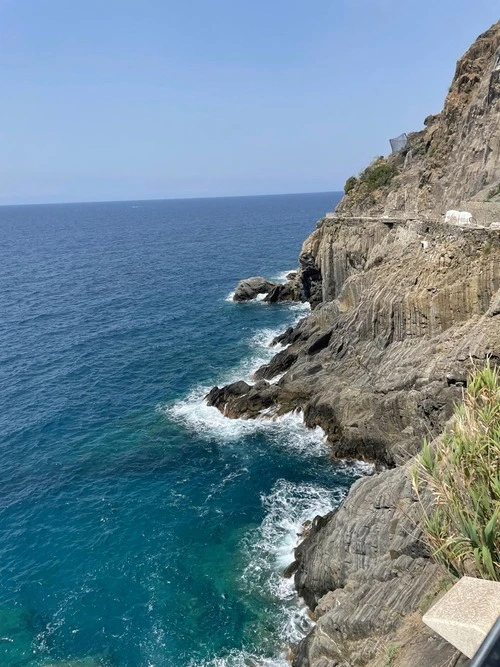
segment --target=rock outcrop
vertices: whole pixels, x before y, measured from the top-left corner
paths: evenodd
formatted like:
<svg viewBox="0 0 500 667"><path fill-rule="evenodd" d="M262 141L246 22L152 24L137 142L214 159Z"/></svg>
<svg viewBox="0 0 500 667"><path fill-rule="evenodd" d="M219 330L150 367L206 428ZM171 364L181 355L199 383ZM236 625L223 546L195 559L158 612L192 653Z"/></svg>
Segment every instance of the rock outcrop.
<svg viewBox="0 0 500 667"><path fill-rule="evenodd" d="M255 299L258 295L262 294L266 295L279 286L280 284L269 281L263 277L259 276L255 276L240 281L237 286L233 296L233 300L239 302L249 301Z"/></svg>
<svg viewBox="0 0 500 667"><path fill-rule="evenodd" d="M316 520L308 536L296 551L296 587L314 613L317 623L314 629L299 646L293 662L294 667L325 667L376 664L405 664L414 667L431 667L438 664L465 664L459 653L444 641L428 633L415 615L415 610L422 611L447 583L448 579L437 565L431 561L418 524L420 509L411 487L409 465L356 481L343 505L325 518ZM425 643L432 642L432 659L439 655L440 663L429 661L429 650L415 651L411 662L400 662L408 648L408 641L393 641L405 618L412 622L411 639L414 643L419 635ZM390 645L394 660L387 663Z"/></svg>
<svg viewBox="0 0 500 667"><path fill-rule="evenodd" d="M500 20L478 38L457 64L455 75L442 111L425 119L425 130L408 134L408 144L402 151L372 164L356 179L349 179L346 195L337 208L337 213L344 216L391 215L438 217L448 209L465 208L468 200L494 200L500 193L500 125L498 121L500 112Z"/></svg>
<svg viewBox="0 0 500 667"><path fill-rule="evenodd" d="M208 401L230 417L265 418L300 409L307 427L322 426L335 456L375 460L385 471L355 483L342 507L329 515L315 518L306 540L296 549L296 561L286 572L295 571L296 585L318 622L313 630L296 648L293 667L430 667L465 664L466 660L422 625L421 614L443 585L443 573L431 559L419 527L419 507L409 484L409 467L424 438L439 436L467 382L468 371L488 358L500 365L500 231L494 227L459 227L437 222L444 210L472 200L494 220L496 206L500 206L500 22L479 37L459 63L442 113L426 118L424 131L410 134L407 146L399 153L377 160L357 179L349 179L346 195L333 216L320 221L301 249L298 272L285 292L311 304L312 313L273 341L282 348L270 362L256 371L254 384L239 383L210 391Z"/></svg>
<svg viewBox="0 0 500 667"><path fill-rule="evenodd" d="M500 234L486 229L465 229L437 223L406 223L389 227L381 222L323 220L304 245L305 252L313 258L317 272L315 290L321 301L312 314L276 340L285 348L255 373L256 379L270 380L284 373L270 391L268 385L255 385L233 400L218 400L217 405L225 414L241 417L257 417L258 392L263 391L262 404L267 416L300 409L308 426L320 425L326 432L335 456L372 459L390 466L407 459L417 452L424 437L439 434L450 415L453 404L460 399L463 382L471 365L490 356L500 359L499 293L500 283Z"/></svg>
<svg viewBox="0 0 500 667"><path fill-rule="evenodd" d="M290 301L297 302L303 300L300 275L296 272L290 272L285 283L278 283L270 281L260 276L248 278L240 281L237 286L233 296L233 301L242 302L253 300L260 295L265 295L264 302L273 303Z"/></svg>

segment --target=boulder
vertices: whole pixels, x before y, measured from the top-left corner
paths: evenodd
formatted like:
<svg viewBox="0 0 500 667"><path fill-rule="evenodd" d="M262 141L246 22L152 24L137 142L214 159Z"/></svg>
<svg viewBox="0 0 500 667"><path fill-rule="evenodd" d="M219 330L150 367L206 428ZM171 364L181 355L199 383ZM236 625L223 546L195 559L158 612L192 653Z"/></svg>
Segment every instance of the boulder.
<svg viewBox="0 0 500 667"><path fill-rule="evenodd" d="M278 286L278 283L271 282L261 276L251 277L240 281L237 286L233 298L233 300L237 302L243 302L255 299L260 294L268 294L272 290Z"/></svg>

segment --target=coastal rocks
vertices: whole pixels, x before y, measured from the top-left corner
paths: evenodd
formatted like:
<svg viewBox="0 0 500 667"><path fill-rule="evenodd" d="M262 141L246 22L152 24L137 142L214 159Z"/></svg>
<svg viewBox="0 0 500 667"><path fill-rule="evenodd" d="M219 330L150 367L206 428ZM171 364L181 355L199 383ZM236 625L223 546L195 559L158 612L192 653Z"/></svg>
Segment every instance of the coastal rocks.
<svg viewBox="0 0 500 667"><path fill-rule="evenodd" d="M342 222L325 220L304 243L321 276L321 301L310 315L275 339L274 343L288 346L255 373L256 379L272 379L282 375L272 391L272 404L280 414L301 408L307 426L321 426L327 434L334 456L374 460L389 467L406 460L419 450L423 437L438 434L449 417L454 403L460 400L464 377L473 363L489 356L500 357L500 328L494 315L498 310L496 295L500 289L500 238L496 232L485 229L463 229L436 223L404 223L391 228L379 221ZM245 418L258 417L258 387L254 386L227 407L228 401L219 402L225 414ZM269 391L265 386L262 401L264 411L270 406Z"/></svg>
<svg viewBox="0 0 500 667"><path fill-rule="evenodd" d="M240 281L237 286L232 299L237 302L243 302L255 299L260 295L265 295L263 300L268 303L274 303L291 301L292 302L298 302L302 300L302 282L301 275L297 272L290 272L285 283L278 283L270 281L260 276L248 278Z"/></svg>
<svg viewBox="0 0 500 667"><path fill-rule="evenodd" d="M248 392L251 388L251 385L241 380L227 385L219 389L217 386L213 387L210 392L206 395L205 399L208 405L223 409L228 402L233 399L241 396Z"/></svg>
<svg viewBox="0 0 500 667"><path fill-rule="evenodd" d="M277 285L266 295L265 302L274 303L286 301L291 301L295 302L301 300L301 295L300 286L295 273L295 277L291 280L289 280L284 284Z"/></svg>
<svg viewBox="0 0 500 667"><path fill-rule="evenodd" d="M226 417L233 418L254 418L258 416L262 416L263 412L276 405L279 393L278 386L267 383L264 379L252 386L242 381L233 383L222 388L214 387L205 398L208 405L218 408Z"/></svg>
<svg viewBox="0 0 500 667"><path fill-rule="evenodd" d="M267 294L280 285L276 283L271 282L260 276L245 279L240 281L237 286L233 296L233 301L242 302L252 300L261 294Z"/></svg>
<svg viewBox="0 0 500 667"><path fill-rule="evenodd" d="M342 506L325 517L314 522L307 537L295 551L296 564L295 583L298 592L313 611L317 621L315 628L298 646L293 662L293 667L325 667L375 664L377 657L383 657L387 645L406 619L411 619L419 633L426 633L427 640L431 636L414 615L430 591L437 593L444 572L431 560L419 526L420 507L411 489L411 465L406 466L356 481ZM439 660L439 664L447 663L456 653L452 646L432 635L432 651L425 657ZM417 661L410 664L428 667L438 664L430 659L428 663ZM409 639L414 640L415 631Z"/></svg>

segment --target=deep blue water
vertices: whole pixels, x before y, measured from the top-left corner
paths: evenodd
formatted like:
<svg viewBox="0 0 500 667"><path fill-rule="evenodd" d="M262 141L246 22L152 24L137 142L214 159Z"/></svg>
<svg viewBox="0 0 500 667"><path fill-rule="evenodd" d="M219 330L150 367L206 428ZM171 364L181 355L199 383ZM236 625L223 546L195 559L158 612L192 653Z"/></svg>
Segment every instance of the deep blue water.
<svg viewBox="0 0 500 667"><path fill-rule="evenodd" d="M272 354L267 345L274 332L306 313L303 306L236 304L225 298L241 277L260 274L272 277L295 267L299 248L319 217L339 199L331 194L0 208L0 664L4 667L25 667L88 658L88 664L131 667L243 664L250 654L276 660L286 640L300 635L306 616L278 571L289 562L300 522L337 502L357 473L355 467L330 463L319 432L304 431L298 416L267 424L229 421L202 403L203 392L216 382L245 375Z"/></svg>

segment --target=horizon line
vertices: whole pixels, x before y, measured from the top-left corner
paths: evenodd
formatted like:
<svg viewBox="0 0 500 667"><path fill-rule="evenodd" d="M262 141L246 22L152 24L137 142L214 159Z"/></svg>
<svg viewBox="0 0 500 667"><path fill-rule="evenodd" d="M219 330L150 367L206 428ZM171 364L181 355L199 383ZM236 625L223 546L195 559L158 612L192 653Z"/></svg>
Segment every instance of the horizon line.
<svg viewBox="0 0 500 667"><path fill-rule="evenodd" d="M113 199L91 200L77 201L73 200L52 202L37 202L15 203L0 203L0 208L30 206L51 206L68 205L91 204L133 203L140 202L179 201L191 200L224 199L263 197L297 196L302 195L329 194L344 194L342 190L322 190L320 191L294 192L238 195L212 195L193 197L189 196L183 197L157 197L141 199Z"/></svg>

